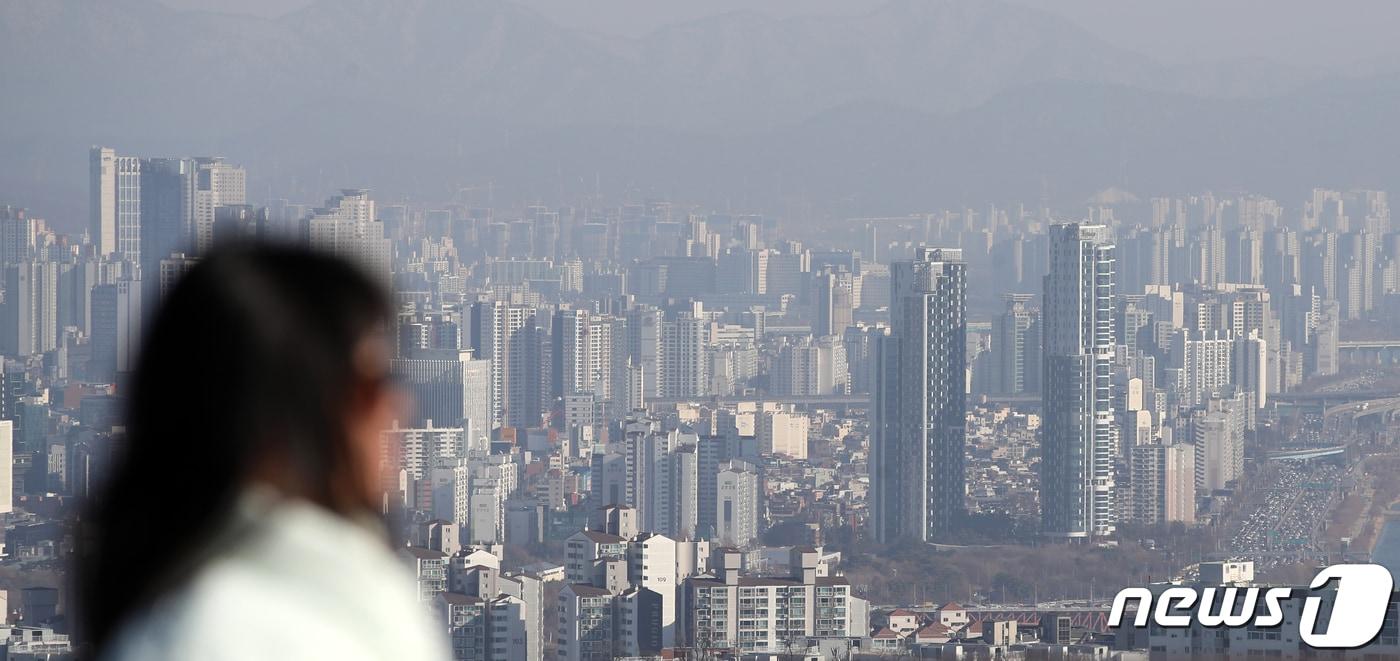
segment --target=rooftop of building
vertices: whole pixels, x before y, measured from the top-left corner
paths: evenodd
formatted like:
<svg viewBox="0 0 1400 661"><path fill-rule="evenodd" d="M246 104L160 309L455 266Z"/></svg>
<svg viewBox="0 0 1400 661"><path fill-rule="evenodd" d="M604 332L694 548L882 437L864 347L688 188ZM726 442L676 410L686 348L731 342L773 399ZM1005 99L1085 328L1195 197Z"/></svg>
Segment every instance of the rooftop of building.
<svg viewBox="0 0 1400 661"><path fill-rule="evenodd" d="M585 530L580 532L591 541L601 544L612 544L621 543L628 540L620 536L600 531L592 530Z"/></svg>
<svg viewBox="0 0 1400 661"><path fill-rule="evenodd" d="M449 556L444 552L421 547L410 546L404 547L403 551L412 557L417 559L432 560L442 560Z"/></svg>
<svg viewBox="0 0 1400 661"><path fill-rule="evenodd" d="M586 584L571 584L566 587L573 593L578 596L588 597L605 596L610 596L611 594L608 590L598 587Z"/></svg>
<svg viewBox="0 0 1400 661"><path fill-rule="evenodd" d="M444 592L439 595L444 602L450 605L466 605L479 604L484 603L482 599L475 596L452 592Z"/></svg>

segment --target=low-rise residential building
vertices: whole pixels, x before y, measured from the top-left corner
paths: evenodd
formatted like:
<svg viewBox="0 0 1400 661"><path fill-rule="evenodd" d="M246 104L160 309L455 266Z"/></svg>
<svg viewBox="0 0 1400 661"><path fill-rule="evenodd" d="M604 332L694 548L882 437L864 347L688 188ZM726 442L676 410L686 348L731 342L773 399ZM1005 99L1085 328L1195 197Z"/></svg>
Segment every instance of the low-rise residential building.
<svg viewBox="0 0 1400 661"><path fill-rule="evenodd" d="M818 554L811 548L795 547L791 561L792 575L784 577L744 576L740 569L740 553L732 548L716 549L712 563L714 575L693 577L687 581L687 628L690 645L710 649L733 649L741 653L760 652L782 653L792 649L805 649L811 639L861 638L868 629L868 610L863 599L853 596L849 582L844 576L817 576Z"/></svg>

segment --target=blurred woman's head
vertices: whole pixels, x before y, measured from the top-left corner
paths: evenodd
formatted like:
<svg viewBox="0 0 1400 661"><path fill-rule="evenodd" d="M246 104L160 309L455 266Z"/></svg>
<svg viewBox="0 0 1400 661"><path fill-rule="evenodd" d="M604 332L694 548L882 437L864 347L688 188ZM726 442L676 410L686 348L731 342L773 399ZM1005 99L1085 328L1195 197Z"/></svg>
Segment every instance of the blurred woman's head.
<svg viewBox="0 0 1400 661"><path fill-rule="evenodd" d="M396 413L389 388L390 348L384 333L389 313L388 295L359 269L339 259L291 247L247 246L216 251L192 268L172 290L146 330L127 401L126 440L102 489L93 495L80 529L79 598L84 634L101 648L122 621L186 579L213 552L213 537L226 525L239 497L255 483L349 516L376 507L378 435Z"/></svg>

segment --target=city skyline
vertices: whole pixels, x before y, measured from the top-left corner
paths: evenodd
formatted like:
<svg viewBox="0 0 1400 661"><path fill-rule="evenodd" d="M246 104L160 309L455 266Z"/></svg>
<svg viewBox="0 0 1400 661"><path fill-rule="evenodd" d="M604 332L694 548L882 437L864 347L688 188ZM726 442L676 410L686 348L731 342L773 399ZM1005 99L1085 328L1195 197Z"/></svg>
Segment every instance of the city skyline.
<svg viewBox="0 0 1400 661"><path fill-rule="evenodd" d="M1382 0L1125 3L1108 0L598 0L121 0L0 1L0 201L0 658L57 661L223 655L409 661L876 661L896 657L991 661L1313 658L1341 624L1380 622L1356 654L1400 657L1400 591L1381 580L1400 570L1400 233L1388 197L1400 188L1400 47L1389 35L1400 5ZM1282 623L1212 624L1212 604L1263 594ZM1174 598L1190 593L1198 616L1166 621Z"/></svg>
<svg viewBox="0 0 1400 661"><path fill-rule="evenodd" d="M2 341L13 417L16 503L52 487L81 494L104 461L122 431L109 411L135 364L144 317L204 255L222 245L248 241L307 245L346 259L395 291L392 370L415 404L381 436L383 513L399 525L424 604L444 618L463 659L543 653L545 639L569 658L645 655L698 642L758 651L797 643L775 622L743 639L686 609L693 598L722 609L733 585L769 585L785 600L789 583L846 600L840 621L820 617L803 625L802 640L842 639L888 652L950 637L893 628L893 614L870 613L870 585L852 583L830 564L870 543L889 550L980 535L1017 547L1111 549L1149 531L1223 523L1227 560L1245 559L1267 576L1284 570L1276 540L1261 544L1252 522L1276 505L1220 510L1222 496L1266 494L1255 474L1280 472L1301 490L1339 484L1327 433L1344 433L1365 448L1364 426L1332 406L1317 418L1307 403L1354 365L1391 361L1347 337L1375 335L1400 293L1400 260L1384 191L1312 189L1297 206L1252 193L1102 201L1073 222L1045 207L993 205L846 221L848 232L816 232L808 242L786 236L779 218L652 200L642 204L502 207L383 204L366 188L342 188L320 201L250 200L245 167L216 157L149 158L97 147L90 151L90 228L61 234L21 208L4 207L5 287ZM544 636L549 562L510 567L519 555L567 559L559 606L566 615L562 637ZM1327 557L1321 510L1305 510L1285 557ZM479 622L500 607L521 648L481 638ZM81 407L49 398L49 384L82 384ZM1276 466L1267 456L1315 453L1324 463ZM675 577L646 570L653 552L675 558ZM617 641L602 648L588 645L600 617ZM764 575L762 560L792 547L792 560Z"/></svg>

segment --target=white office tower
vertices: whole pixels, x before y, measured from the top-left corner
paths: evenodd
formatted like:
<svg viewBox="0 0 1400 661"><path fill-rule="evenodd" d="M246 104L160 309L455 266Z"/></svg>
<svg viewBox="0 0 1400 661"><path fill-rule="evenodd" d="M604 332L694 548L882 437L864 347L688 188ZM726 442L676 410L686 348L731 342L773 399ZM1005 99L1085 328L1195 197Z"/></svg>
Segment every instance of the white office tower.
<svg viewBox="0 0 1400 661"><path fill-rule="evenodd" d="M1191 524L1195 523L1195 446L1185 443L1169 444L1150 443L1135 446L1130 453L1130 463L1132 506L1129 513L1134 522L1140 525L1154 525L1177 522Z"/></svg>
<svg viewBox="0 0 1400 661"><path fill-rule="evenodd" d="M500 466L474 466L468 488L468 523L466 539L468 543L479 544L502 544L505 539L505 503L508 496L507 487L507 479L501 475L506 469Z"/></svg>
<svg viewBox="0 0 1400 661"><path fill-rule="evenodd" d="M964 509L965 487L964 465L966 402L966 265L959 250L920 247L912 261L895 262L891 267L891 335L880 338L871 412L872 439L870 465L873 522L876 539L883 542L905 537L929 541L950 532Z"/></svg>
<svg viewBox="0 0 1400 661"><path fill-rule="evenodd" d="M90 169L89 192L90 196L89 223L90 238L96 249L99 257L111 257L136 264L141 262L141 159L131 156L118 156L113 148L93 147L90 152Z"/></svg>
<svg viewBox="0 0 1400 661"><path fill-rule="evenodd" d="M213 247L215 218L218 207L246 204L246 173L243 168L226 163L222 157L199 157L194 159L194 180L193 217L192 227L195 253L203 255ZM373 221L373 202L369 201L368 220ZM368 201L364 191L359 191L364 200ZM368 253L361 251L368 258Z"/></svg>
<svg viewBox="0 0 1400 661"><path fill-rule="evenodd" d="M1110 380L1114 343L1113 322L1114 246L1109 228L1103 225L1055 224L1049 232L1049 270L1044 279L1043 314L1043 358L1041 500L1043 534L1074 539L1113 534L1116 509L1115 460L1117 453Z"/></svg>
<svg viewBox="0 0 1400 661"><path fill-rule="evenodd" d="M752 465L739 461L727 462L719 471L715 479L714 539L717 543L736 548L747 548L759 538L758 522L760 513L760 488L758 474Z"/></svg>
<svg viewBox="0 0 1400 661"><path fill-rule="evenodd" d="M392 360L392 372L407 389L412 399L412 411L406 424L420 427L431 421L444 426L466 428L469 432L467 451L489 452L491 425L490 399L492 374L490 361L474 358L471 351L459 350L411 349L404 357Z"/></svg>
<svg viewBox="0 0 1400 661"><path fill-rule="evenodd" d="M378 221L375 214L375 204L366 189L343 189L340 195L329 198L324 206L313 211L306 223L311 247L351 260L387 286L391 276L392 242L386 237L383 224Z"/></svg>

